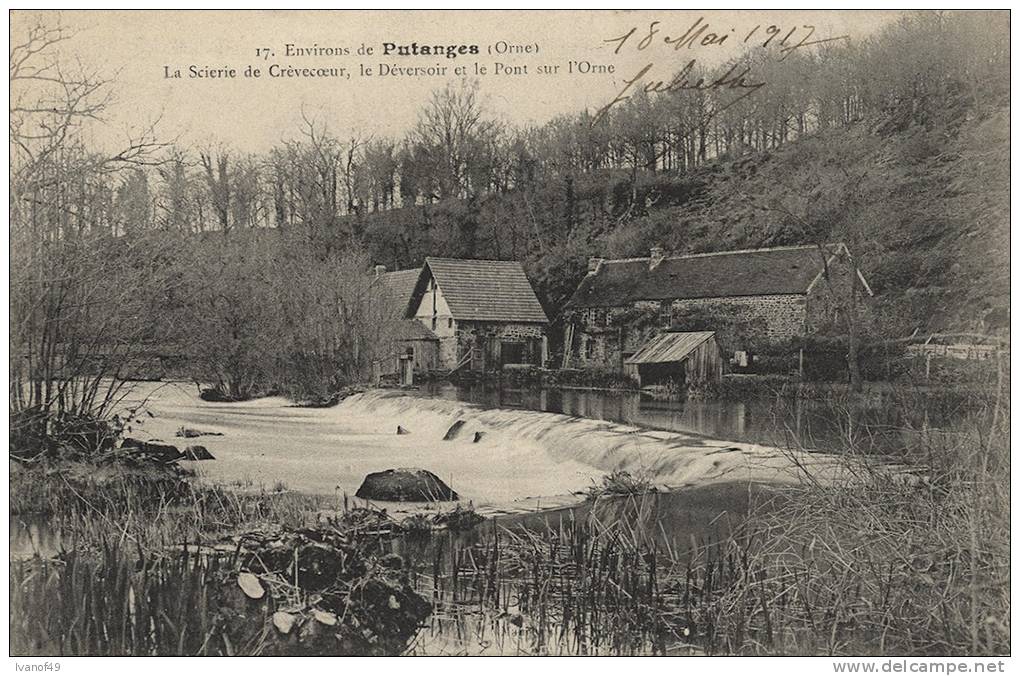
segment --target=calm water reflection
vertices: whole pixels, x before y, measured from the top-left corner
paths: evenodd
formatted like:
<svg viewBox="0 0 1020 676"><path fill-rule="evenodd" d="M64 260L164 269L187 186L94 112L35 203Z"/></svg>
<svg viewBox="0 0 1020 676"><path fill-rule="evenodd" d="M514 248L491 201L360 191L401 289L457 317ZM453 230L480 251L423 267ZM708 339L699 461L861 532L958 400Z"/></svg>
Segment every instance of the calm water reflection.
<svg viewBox="0 0 1020 676"><path fill-rule="evenodd" d="M660 430L701 434L713 438L771 445L789 445L797 441L805 447L837 451L844 448L844 440L851 435L860 450L878 453L896 452L918 443L921 434L931 434L928 411L922 407L906 412L881 395L868 398L849 409L826 401L765 398L748 401L733 401L717 399L663 400L642 392L621 392L566 388L522 388L483 383L464 385L433 383L425 387L431 396L472 403L487 408L510 408L559 413L572 416L615 422ZM943 429L951 428L954 419L943 414L935 418Z"/></svg>

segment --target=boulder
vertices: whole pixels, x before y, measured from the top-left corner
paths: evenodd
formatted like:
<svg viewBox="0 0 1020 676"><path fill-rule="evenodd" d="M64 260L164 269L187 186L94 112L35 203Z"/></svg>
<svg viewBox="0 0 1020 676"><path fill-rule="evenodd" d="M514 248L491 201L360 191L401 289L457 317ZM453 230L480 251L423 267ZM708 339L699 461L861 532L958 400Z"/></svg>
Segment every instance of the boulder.
<svg viewBox="0 0 1020 676"><path fill-rule="evenodd" d="M417 502L454 501L459 499L459 495L434 474L426 470L417 468L401 468L368 474L355 495L363 499L400 502L411 501Z"/></svg>
<svg viewBox="0 0 1020 676"><path fill-rule="evenodd" d="M479 431L475 431L472 442L476 443L480 442L483 437L483 432Z"/></svg>
<svg viewBox="0 0 1020 676"><path fill-rule="evenodd" d="M200 461L207 460L215 460L215 458L208 450L205 446L199 445L189 445L183 450L184 460Z"/></svg>
<svg viewBox="0 0 1020 676"><path fill-rule="evenodd" d="M401 427L403 426L398 425L396 430L396 434L399 435L406 435L411 433L407 430L408 429Z"/></svg>

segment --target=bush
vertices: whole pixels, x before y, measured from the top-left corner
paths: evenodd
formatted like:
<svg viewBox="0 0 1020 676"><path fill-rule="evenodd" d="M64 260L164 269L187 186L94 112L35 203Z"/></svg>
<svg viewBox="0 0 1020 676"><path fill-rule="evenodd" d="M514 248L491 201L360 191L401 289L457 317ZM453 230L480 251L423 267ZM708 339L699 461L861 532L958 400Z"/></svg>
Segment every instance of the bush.
<svg viewBox="0 0 1020 676"><path fill-rule="evenodd" d="M39 407L31 407L12 412L10 423L9 452L12 459L19 461L33 461L45 457L53 459L59 457L71 460L82 460L110 450L122 433L123 424L116 415L110 422L86 413L50 410Z"/></svg>
<svg viewBox="0 0 1020 676"><path fill-rule="evenodd" d="M845 336L828 336L812 335L782 341L758 342L754 349L754 365L756 373L797 375L800 367L800 351L803 350L804 379L812 381L845 382L849 380L848 356L849 352L849 339ZM889 343L879 339L870 340L862 336L859 342L858 353L858 363L862 378L869 381L892 380L905 375L907 371L905 344Z"/></svg>
<svg viewBox="0 0 1020 676"><path fill-rule="evenodd" d="M448 512L437 515L434 521L438 524L445 525L450 531L457 532L470 531L479 524L485 521L485 518L477 513L472 506L465 506L458 504L454 509Z"/></svg>

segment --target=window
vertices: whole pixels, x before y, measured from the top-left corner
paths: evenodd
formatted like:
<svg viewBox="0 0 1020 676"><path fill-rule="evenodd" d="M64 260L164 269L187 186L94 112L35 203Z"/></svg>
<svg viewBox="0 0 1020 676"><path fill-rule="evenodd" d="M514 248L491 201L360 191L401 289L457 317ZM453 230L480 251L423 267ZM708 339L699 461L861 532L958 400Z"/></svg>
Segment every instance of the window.
<svg viewBox="0 0 1020 676"><path fill-rule="evenodd" d="M453 320L451 316L449 319L448 317L448 328L452 329L453 327Z"/></svg>
<svg viewBox="0 0 1020 676"><path fill-rule="evenodd" d="M671 304L669 301L661 301L659 309L659 321L662 326L667 327L671 324L672 319Z"/></svg>
<svg viewBox="0 0 1020 676"><path fill-rule="evenodd" d="M518 364L525 363L525 344L520 342L512 342L502 341L500 347L501 364Z"/></svg>
<svg viewBox="0 0 1020 676"><path fill-rule="evenodd" d="M433 315L431 322L431 326L432 330L436 330L437 328L437 318Z"/></svg>
<svg viewBox="0 0 1020 676"><path fill-rule="evenodd" d="M605 325L608 327L612 326L613 316L613 309L607 309L605 313Z"/></svg>

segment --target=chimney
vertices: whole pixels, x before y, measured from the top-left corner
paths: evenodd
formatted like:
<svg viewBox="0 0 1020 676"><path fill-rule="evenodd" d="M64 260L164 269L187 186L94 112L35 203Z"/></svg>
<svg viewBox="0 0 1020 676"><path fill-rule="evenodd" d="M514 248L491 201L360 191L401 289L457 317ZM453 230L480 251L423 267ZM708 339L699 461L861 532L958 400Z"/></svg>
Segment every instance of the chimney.
<svg viewBox="0 0 1020 676"><path fill-rule="evenodd" d="M649 262L649 271L653 270L665 259L665 252L663 247L658 245L651 247Z"/></svg>
<svg viewBox="0 0 1020 676"><path fill-rule="evenodd" d="M596 274L601 266L605 259L600 257L589 257L588 262L588 274Z"/></svg>
<svg viewBox="0 0 1020 676"><path fill-rule="evenodd" d="M381 276L382 274L386 273L387 269L385 265L375 265L374 268L375 277L377 278Z"/></svg>

